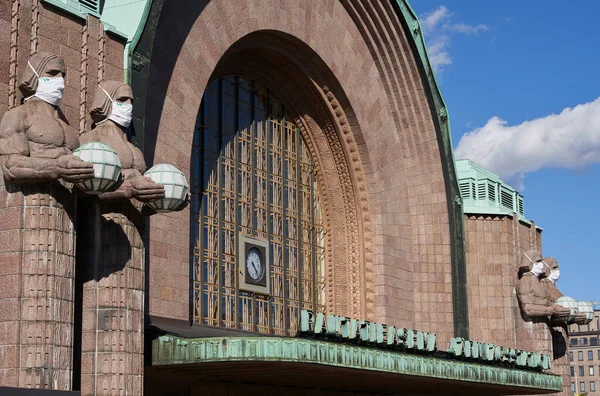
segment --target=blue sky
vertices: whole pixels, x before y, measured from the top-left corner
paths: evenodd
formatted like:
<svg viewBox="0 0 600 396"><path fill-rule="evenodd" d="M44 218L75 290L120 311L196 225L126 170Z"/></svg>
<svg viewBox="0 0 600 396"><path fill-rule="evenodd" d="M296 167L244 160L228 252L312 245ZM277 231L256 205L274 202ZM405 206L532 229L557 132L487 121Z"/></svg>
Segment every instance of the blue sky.
<svg viewBox="0 0 600 396"><path fill-rule="evenodd" d="M562 275L557 284L562 293L578 300L600 300L600 261L597 251L600 243L600 1L571 2L555 0L547 1L446 1L414 0L410 3L419 15L438 81L449 110L456 158L469 158L499 174L503 180L520 191L525 197L525 216L543 228L543 255L557 258Z"/></svg>

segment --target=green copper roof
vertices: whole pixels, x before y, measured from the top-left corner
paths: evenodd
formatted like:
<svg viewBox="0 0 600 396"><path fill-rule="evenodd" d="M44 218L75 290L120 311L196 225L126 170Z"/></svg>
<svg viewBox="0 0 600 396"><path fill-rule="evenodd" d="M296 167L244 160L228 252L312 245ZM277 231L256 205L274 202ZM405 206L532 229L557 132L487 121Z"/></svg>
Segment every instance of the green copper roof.
<svg viewBox="0 0 600 396"><path fill-rule="evenodd" d="M463 210L465 214L490 214L511 215L516 214L520 220L527 221L524 215L524 199L522 195L513 188L502 181L499 176L468 159L456 160L456 166L460 191L463 201Z"/></svg>
<svg viewBox="0 0 600 396"><path fill-rule="evenodd" d="M551 391L556 392L562 390L562 377L545 373L472 363L467 361L447 359L418 354L412 354L391 350L385 350L334 342L300 338L256 337L202 338L188 339L164 334L152 342L152 366L158 366L224 362L273 362L304 363L414 376L444 379Z"/></svg>
<svg viewBox="0 0 600 396"><path fill-rule="evenodd" d="M99 18L103 25L105 30L123 38L126 42L124 58L124 68L125 72L124 79L128 83L131 61L131 48L134 48L146 22L148 13L152 0L42 0L43 2L57 7L74 16L84 19L89 15Z"/></svg>

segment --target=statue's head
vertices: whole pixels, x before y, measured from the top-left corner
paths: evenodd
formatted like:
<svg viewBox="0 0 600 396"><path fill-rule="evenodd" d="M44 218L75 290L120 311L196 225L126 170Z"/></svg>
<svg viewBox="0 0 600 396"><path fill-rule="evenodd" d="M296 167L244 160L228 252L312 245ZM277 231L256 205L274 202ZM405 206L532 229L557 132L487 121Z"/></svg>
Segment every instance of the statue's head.
<svg viewBox="0 0 600 396"><path fill-rule="evenodd" d="M543 257L543 262L547 264L547 269L546 278L547 278L554 283L557 281L560 275L560 272L558 267L558 263L556 259L552 257L545 257L544 259Z"/></svg>
<svg viewBox="0 0 600 396"><path fill-rule="evenodd" d="M539 262L543 259L541 253L537 250L528 250L523 253L521 262L519 268L519 276L527 272L530 272L533 268L534 264Z"/></svg>
<svg viewBox="0 0 600 396"><path fill-rule="evenodd" d="M109 80L101 82L95 92L90 113L92 120L97 124L109 119L122 126L127 127L131 119L131 112L133 101L133 93L130 86L120 81Z"/></svg>
<svg viewBox="0 0 600 396"><path fill-rule="evenodd" d="M29 65L24 70L19 84L19 88L24 98L27 98L35 94L38 88L39 78L46 77L65 77L66 73L66 68L63 59L57 55L51 53L41 52L32 56L29 60Z"/></svg>

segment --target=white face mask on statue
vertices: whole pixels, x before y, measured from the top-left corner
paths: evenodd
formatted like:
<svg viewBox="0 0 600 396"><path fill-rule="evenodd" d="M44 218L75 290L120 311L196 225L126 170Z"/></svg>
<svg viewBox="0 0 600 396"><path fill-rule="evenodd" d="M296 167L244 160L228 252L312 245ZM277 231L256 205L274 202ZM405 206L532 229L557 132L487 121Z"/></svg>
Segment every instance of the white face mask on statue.
<svg viewBox="0 0 600 396"><path fill-rule="evenodd" d="M540 262L533 263L531 271L534 275L538 277L542 274L544 273L544 263L540 261Z"/></svg>
<svg viewBox="0 0 600 396"><path fill-rule="evenodd" d="M133 106L130 104L119 102L112 99L106 90L99 86L107 96L112 103L111 114L107 119L109 119L122 126L126 128L130 125L132 118L132 112Z"/></svg>
<svg viewBox="0 0 600 396"><path fill-rule="evenodd" d="M552 283L555 283L559 278L560 274L560 270L557 268L552 270L548 278Z"/></svg>
<svg viewBox="0 0 600 396"><path fill-rule="evenodd" d="M37 97L50 104L56 107L60 102L63 96L64 90L64 79L62 76L48 77L40 77L36 70L34 69L32 65L28 62L29 67L31 68L38 79L38 84L36 92L34 95L25 99L26 101L32 97Z"/></svg>

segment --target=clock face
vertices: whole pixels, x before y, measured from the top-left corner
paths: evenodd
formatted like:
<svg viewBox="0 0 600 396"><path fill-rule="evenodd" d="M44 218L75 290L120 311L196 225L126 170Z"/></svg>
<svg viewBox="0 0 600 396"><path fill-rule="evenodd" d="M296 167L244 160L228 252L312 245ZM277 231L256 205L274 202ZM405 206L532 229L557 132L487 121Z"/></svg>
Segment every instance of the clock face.
<svg viewBox="0 0 600 396"><path fill-rule="evenodd" d="M249 276L253 281L257 281L261 279L264 271L264 267L260 250L254 247L252 247L248 252L246 259L246 270Z"/></svg>

